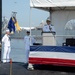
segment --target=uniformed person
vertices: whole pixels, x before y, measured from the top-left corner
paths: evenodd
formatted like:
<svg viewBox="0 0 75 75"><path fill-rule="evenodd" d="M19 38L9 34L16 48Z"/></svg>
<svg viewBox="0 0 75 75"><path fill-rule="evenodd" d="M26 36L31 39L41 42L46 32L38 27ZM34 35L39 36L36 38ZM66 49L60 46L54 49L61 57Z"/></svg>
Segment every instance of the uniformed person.
<svg viewBox="0 0 75 75"><path fill-rule="evenodd" d="M43 32L55 32L55 28L54 27L51 23L51 22L50 18L47 18L46 23L48 24L44 25L43 30Z"/></svg>
<svg viewBox="0 0 75 75"><path fill-rule="evenodd" d="M29 63L29 59L28 61L29 57L30 45L34 45L32 44L35 43L35 39L31 36L30 35L30 31L27 31L26 34L28 34L24 37L25 49L25 64ZM32 65L31 68L33 69ZM30 67L29 65L28 68Z"/></svg>
<svg viewBox="0 0 75 75"><path fill-rule="evenodd" d="M8 62L9 62L9 58L10 60L9 56L11 48L10 47L10 41L9 37L11 36L9 36L10 32L8 28L6 31L6 33L3 37L2 40L3 46L3 50L2 61L3 63Z"/></svg>

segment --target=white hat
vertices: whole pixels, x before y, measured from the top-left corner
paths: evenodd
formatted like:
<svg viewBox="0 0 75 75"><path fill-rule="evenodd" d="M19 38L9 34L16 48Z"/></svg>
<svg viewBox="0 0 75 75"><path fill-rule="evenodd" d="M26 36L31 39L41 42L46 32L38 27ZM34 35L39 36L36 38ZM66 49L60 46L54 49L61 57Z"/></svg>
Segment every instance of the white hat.
<svg viewBox="0 0 75 75"><path fill-rule="evenodd" d="M8 28L6 31L6 32L10 32Z"/></svg>
<svg viewBox="0 0 75 75"><path fill-rule="evenodd" d="M49 17L48 17L46 21L51 21Z"/></svg>

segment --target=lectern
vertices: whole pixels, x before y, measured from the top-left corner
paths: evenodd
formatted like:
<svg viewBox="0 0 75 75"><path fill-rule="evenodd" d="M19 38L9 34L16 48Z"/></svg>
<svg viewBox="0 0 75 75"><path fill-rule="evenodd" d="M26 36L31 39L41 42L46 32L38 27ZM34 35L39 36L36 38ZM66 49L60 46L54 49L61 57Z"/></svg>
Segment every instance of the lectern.
<svg viewBox="0 0 75 75"><path fill-rule="evenodd" d="M48 46L46 45L51 46L56 46L55 33L56 32L42 32L42 41L43 45Z"/></svg>

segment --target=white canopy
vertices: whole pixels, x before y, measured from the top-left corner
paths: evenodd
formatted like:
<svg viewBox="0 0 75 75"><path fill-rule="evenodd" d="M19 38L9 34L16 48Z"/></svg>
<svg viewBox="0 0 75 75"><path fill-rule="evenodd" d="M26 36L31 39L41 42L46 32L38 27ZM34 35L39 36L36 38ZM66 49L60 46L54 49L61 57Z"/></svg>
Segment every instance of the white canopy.
<svg viewBox="0 0 75 75"><path fill-rule="evenodd" d="M30 0L30 7L37 8L41 7L39 8L42 9L43 9L48 11L50 7L54 9L56 8L60 9L58 8L63 8L63 9L67 8L67 10L69 6L69 9L73 9L75 8L75 4L75 0ZM73 7L74 7L74 8L73 8Z"/></svg>
<svg viewBox="0 0 75 75"><path fill-rule="evenodd" d="M71 35L70 33L71 32L68 32L65 28L66 23L74 19L75 19L75 15L74 17L75 13L75 0L30 0L30 7L32 8L36 8L48 11L50 12L51 23L55 26L56 34L57 35L69 35L67 34ZM57 45L62 45L62 44L66 37L67 38L71 38L72 36L70 37L68 36L64 37L56 37ZM72 31L73 34L72 35L74 35L75 35L75 29L73 30ZM70 24L69 27L71 26ZM74 38L75 36L73 36Z"/></svg>

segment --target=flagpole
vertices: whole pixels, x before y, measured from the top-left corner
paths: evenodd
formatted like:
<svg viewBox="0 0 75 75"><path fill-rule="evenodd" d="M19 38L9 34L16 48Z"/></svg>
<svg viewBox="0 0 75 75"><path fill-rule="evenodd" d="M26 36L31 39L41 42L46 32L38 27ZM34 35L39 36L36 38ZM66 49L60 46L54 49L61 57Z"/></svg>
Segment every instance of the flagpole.
<svg viewBox="0 0 75 75"><path fill-rule="evenodd" d="M29 23L30 31L30 38L31 36L31 12L32 8L30 6L30 19L29 17L30 23L29 21L30 25ZM30 46L31 44L31 37L30 39Z"/></svg>
<svg viewBox="0 0 75 75"><path fill-rule="evenodd" d="M13 17L17 18L16 17L17 12L13 11L12 14L13 12L12 17Z"/></svg>

